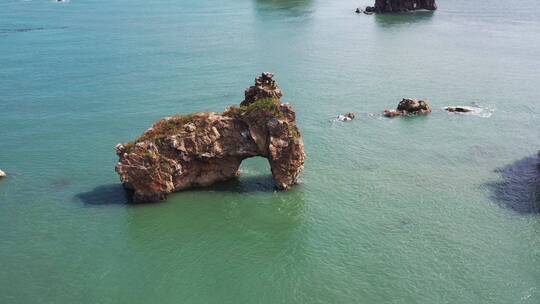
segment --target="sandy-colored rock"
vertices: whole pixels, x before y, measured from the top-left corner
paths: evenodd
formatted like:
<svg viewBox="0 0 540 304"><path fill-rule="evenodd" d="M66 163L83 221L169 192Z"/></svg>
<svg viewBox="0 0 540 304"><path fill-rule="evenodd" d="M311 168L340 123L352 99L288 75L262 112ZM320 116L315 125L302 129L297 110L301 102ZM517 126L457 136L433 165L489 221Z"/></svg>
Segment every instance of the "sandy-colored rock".
<svg viewBox="0 0 540 304"><path fill-rule="evenodd" d="M303 168L305 158L303 140L297 127L295 113L289 104L280 104L281 92L270 73L265 73L256 79L256 84L246 90L246 97L240 107L231 107L221 114L211 113L197 113L186 116L174 116L159 121L135 141L127 144L118 144L115 149L119 159L116 169L125 187L133 192L133 201L138 202L158 201L166 198L167 194L194 187L206 186L238 176L238 170L242 160L259 155L268 159L277 188L287 189L296 183Z"/></svg>

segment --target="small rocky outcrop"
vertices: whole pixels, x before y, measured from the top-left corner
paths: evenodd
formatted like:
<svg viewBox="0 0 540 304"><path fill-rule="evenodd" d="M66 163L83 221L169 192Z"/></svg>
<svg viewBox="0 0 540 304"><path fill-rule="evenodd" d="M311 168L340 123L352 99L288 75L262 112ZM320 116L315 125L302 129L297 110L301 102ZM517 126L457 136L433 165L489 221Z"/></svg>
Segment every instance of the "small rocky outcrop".
<svg viewBox="0 0 540 304"><path fill-rule="evenodd" d="M231 107L222 113L197 113L185 116L175 116L163 119L157 122L141 136L133 142L117 145L115 150L120 159L115 168L125 188L133 192L133 202L149 202L163 200L170 193L194 187L207 186L236 177L242 160L250 157L261 156L268 159L277 188L287 189L296 183L303 169L305 155L302 137L296 125L296 115L291 106L280 102L281 91L275 82L271 73L264 73L256 79L255 84L245 91L245 98L239 107Z"/></svg>
<svg viewBox="0 0 540 304"><path fill-rule="evenodd" d="M4 171L0 170L0 178L6 177L7 175Z"/></svg>
<svg viewBox="0 0 540 304"><path fill-rule="evenodd" d="M388 13L403 12L422 9L429 10L436 10L437 6L435 0L376 0L374 6L370 6L366 7L365 11L369 13Z"/></svg>
<svg viewBox="0 0 540 304"><path fill-rule="evenodd" d="M418 115L427 114L431 112L432 110L428 102L423 100L405 98L400 101L396 110L385 110L383 113L384 116L389 117L412 115Z"/></svg>

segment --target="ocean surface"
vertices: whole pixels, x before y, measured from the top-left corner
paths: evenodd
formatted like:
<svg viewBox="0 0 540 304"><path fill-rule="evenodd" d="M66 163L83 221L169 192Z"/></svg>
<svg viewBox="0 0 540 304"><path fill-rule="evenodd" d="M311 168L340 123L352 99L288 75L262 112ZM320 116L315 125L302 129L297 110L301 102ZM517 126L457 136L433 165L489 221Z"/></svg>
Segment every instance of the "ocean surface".
<svg viewBox="0 0 540 304"><path fill-rule="evenodd" d="M372 3L368 0L204 0L96 0L92 1L2 0L0 4L0 168L10 176L0 181L0 303L335 303L501 303L540 303L540 179L537 152L540 148L540 11L537 0L438 0L439 11L379 16L355 15L354 8ZM162 117L199 111L220 111L243 100L243 92L262 71L272 71L284 92L283 101L294 105L308 157L300 185L287 192L275 192L267 161L259 157L243 162L241 179L205 189L181 192L158 204L129 205L114 169L117 159L113 146L133 139ZM435 111L426 117L385 119L379 115L383 109L395 107L402 97L428 98ZM477 111L470 115L448 114L442 108L449 105L476 105ZM357 119L346 124L335 120L336 115L356 111Z"/></svg>

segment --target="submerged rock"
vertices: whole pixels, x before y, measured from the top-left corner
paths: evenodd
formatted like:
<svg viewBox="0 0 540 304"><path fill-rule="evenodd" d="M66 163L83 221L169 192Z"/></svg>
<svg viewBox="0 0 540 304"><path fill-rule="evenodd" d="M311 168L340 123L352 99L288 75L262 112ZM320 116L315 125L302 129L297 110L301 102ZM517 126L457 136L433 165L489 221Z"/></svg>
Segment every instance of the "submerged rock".
<svg viewBox="0 0 540 304"><path fill-rule="evenodd" d="M264 73L255 80L255 85L245 90L245 98L240 107L230 107L223 113L197 113L185 116L175 116L160 120L135 141L125 144L118 144L115 149L119 159L116 169L126 189L133 191L133 201L138 202L146 202L162 200L170 193L194 187L206 186L238 176L240 163L248 157L261 156L268 159L276 186L280 189L287 189L296 183L303 168L305 158L303 141L296 124L296 114L290 105L280 103L281 91L275 82L271 73Z"/></svg>
<svg viewBox="0 0 540 304"><path fill-rule="evenodd" d="M8 176L7 175L4 171L0 170L0 178L4 177Z"/></svg>
<svg viewBox="0 0 540 304"><path fill-rule="evenodd" d="M376 0L374 6L370 7L370 6L366 7L365 12L381 13L405 12L407 11L424 9L427 10L436 10L437 6L435 0Z"/></svg>
<svg viewBox="0 0 540 304"><path fill-rule="evenodd" d="M412 99L404 98L399 103L396 110L384 110L383 115L387 117L392 117L406 115L416 115L427 114L431 112L432 110L428 102L423 100Z"/></svg>
<svg viewBox="0 0 540 304"><path fill-rule="evenodd" d="M402 115L403 114L399 111L395 110L384 110L383 115L386 117L394 117Z"/></svg>
<svg viewBox="0 0 540 304"><path fill-rule="evenodd" d="M350 112L343 115L338 115L337 119L340 121L350 121L354 119L355 119L356 115L355 113Z"/></svg>
<svg viewBox="0 0 540 304"><path fill-rule="evenodd" d="M464 113L472 112L473 110L473 108L472 107L462 106L448 106L450 107L445 107L444 109L449 112L453 112Z"/></svg>

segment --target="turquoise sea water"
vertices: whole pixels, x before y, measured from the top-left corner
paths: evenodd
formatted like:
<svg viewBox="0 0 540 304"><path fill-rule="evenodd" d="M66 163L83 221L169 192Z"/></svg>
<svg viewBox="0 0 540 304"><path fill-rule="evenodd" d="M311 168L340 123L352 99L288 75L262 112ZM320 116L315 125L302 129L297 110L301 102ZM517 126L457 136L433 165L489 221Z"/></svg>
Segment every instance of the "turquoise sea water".
<svg viewBox="0 0 540 304"><path fill-rule="evenodd" d="M540 147L540 11L536 0L495 1L439 0L439 11L385 16L355 15L353 10L372 1L272 0L199 1L73 0L68 2L4 0L0 2L0 167L10 176L0 181L0 303L475 303L540 303L540 181L536 154ZM128 205L115 171L114 144L134 139L160 117L196 111L219 111L242 100L244 90L261 71L273 71L284 92L283 100L295 106L308 157L301 184L288 192L275 192L265 159L245 160L240 180L206 189L177 193L162 204ZM385 108L394 108L402 97L428 98L435 111L427 117L384 119L378 115ZM440 109L448 105L470 105L473 101L483 108L481 115L449 115ZM338 113L358 112L358 119L350 123L332 121Z"/></svg>

